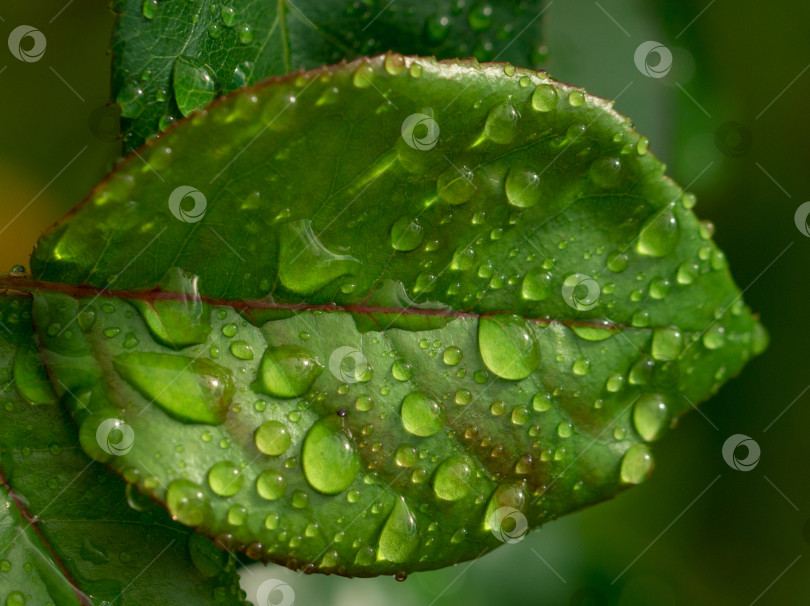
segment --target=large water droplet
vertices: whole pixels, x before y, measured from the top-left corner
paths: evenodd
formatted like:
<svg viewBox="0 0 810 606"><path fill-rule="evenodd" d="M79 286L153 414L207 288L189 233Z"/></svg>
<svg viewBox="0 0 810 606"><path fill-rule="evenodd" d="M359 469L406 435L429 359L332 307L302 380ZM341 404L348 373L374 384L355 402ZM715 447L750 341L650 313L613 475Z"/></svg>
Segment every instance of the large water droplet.
<svg viewBox="0 0 810 606"><path fill-rule="evenodd" d="M238 467L230 461L222 461L217 463L209 470L208 477L208 482L211 489L215 494L224 497L229 497L234 495L241 489L243 482L243 478Z"/></svg>
<svg viewBox="0 0 810 606"><path fill-rule="evenodd" d="M385 560L398 563L408 563L416 552L420 543L420 535L415 516L410 510L403 497L399 496L395 502L394 506L381 531L378 547L378 560Z"/></svg>
<svg viewBox="0 0 810 606"><path fill-rule="evenodd" d="M523 208L533 207L540 199L541 195L539 175L534 170L515 168L513 167L508 171L505 182L505 192L508 200L512 205Z"/></svg>
<svg viewBox="0 0 810 606"><path fill-rule="evenodd" d="M489 113L484 128L486 136L495 143L504 144L510 143L514 138L516 134L518 121L520 116L514 106L509 103L505 103L492 108Z"/></svg>
<svg viewBox="0 0 810 606"><path fill-rule="evenodd" d="M444 417L443 411L437 400L423 392L416 391L410 393L403 399L401 407L401 416L404 428L409 432L417 436L426 437L436 434L442 428Z"/></svg>
<svg viewBox="0 0 810 606"><path fill-rule="evenodd" d="M258 450L263 453L272 456L277 456L282 454L287 451L291 443L291 437L287 428L284 424L278 421L272 420L264 423L257 429L254 435L254 441Z"/></svg>
<svg viewBox="0 0 810 606"><path fill-rule="evenodd" d="M672 205L663 210L656 213L646 221L642 228L638 239L636 248L639 253L655 257L662 257L672 252L679 242L681 233L679 223L673 212Z"/></svg>
<svg viewBox="0 0 810 606"><path fill-rule="evenodd" d="M175 62L173 68L173 90L177 105L183 115L187 116L194 111L205 106L213 100L219 93L220 86L214 70L195 57L179 56Z"/></svg>
<svg viewBox="0 0 810 606"><path fill-rule="evenodd" d="M492 523L498 521L497 518L492 518L496 511L504 507L508 507L517 510L521 510L525 502L526 496L521 484L499 484L489 500L485 514L483 524L485 530L492 530ZM502 528L501 530L508 536L506 531L513 529Z"/></svg>
<svg viewBox="0 0 810 606"><path fill-rule="evenodd" d="M470 461L466 458L462 456L453 456L442 462L437 469L433 478L433 485L436 496L441 499L448 501L457 501L462 499L469 495L472 490L470 483L472 478L472 467Z"/></svg>
<svg viewBox="0 0 810 606"><path fill-rule="evenodd" d="M190 480L178 479L169 484L166 495L166 504L170 514L176 520L188 526L196 526L201 525L210 512L210 506L200 487Z"/></svg>
<svg viewBox="0 0 810 606"><path fill-rule="evenodd" d="M478 330L478 343L481 356L486 366L499 377L511 380L519 380L528 377L540 365L541 351L536 338L531 328L524 319L516 315L483 316L479 321Z"/></svg>
<svg viewBox="0 0 810 606"><path fill-rule="evenodd" d="M674 360L680 355L682 348L682 336L679 330L675 328L668 327L666 328L659 328L654 331L653 335L651 352L654 359L663 361Z"/></svg>
<svg viewBox="0 0 810 606"><path fill-rule="evenodd" d="M39 352L32 343L20 346L14 359L13 373L14 377L14 384L24 398L35 404L53 404L57 402L57 398L49 381Z"/></svg>
<svg viewBox="0 0 810 606"><path fill-rule="evenodd" d="M259 496L266 500L272 501L280 499L285 493L287 488L287 481L281 474L273 470L265 470L258 475L256 482L256 489Z"/></svg>
<svg viewBox="0 0 810 606"><path fill-rule="evenodd" d="M193 358L179 355L145 352L135 352L117 355L113 360L114 369L147 400L156 404L173 418L186 423L203 423L217 425L224 421L234 393L231 371L205 358Z"/></svg>
<svg viewBox="0 0 810 606"><path fill-rule="evenodd" d="M329 250L318 238L315 234L310 220L302 220L283 224L279 230L279 278L285 287L299 294L310 294L325 286L337 278L342 276L358 266L358 261L350 255L341 255Z"/></svg>
<svg viewBox="0 0 810 606"><path fill-rule="evenodd" d="M352 484L360 469L360 460L352 443L346 435L336 427L334 418L325 418L315 423L306 435L302 448L302 464L305 476L310 485L317 490L325 494L337 494L345 490Z"/></svg>
<svg viewBox="0 0 810 606"><path fill-rule="evenodd" d="M633 421L637 432L645 441L652 441L661 437L668 426L669 422L669 411L666 403L662 395L649 393L641 395L635 405L633 413Z"/></svg>
<svg viewBox="0 0 810 606"><path fill-rule="evenodd" d="M401 251L410 251L416 249L421 243L424 236L422 228L416 219L412 219L404 215L393 224L390 235L391 239L391 244L394 249Z"/></svg>
<svg viewBox="0 0 810 606"><path fill-rule="evenodd" d="M654 460L649 448L644 444L635 444L628 449L623 456L620 469L620 477L622 482L626 484L638 484L643 482L650 477L654 469Z"/></svg>
<svg viewBox="0 0 810 606"><path fill-rule="evenodd" d="M455 205L461 204L468 201L476 190L473 173L466 167L450 167L443 172L438 178L437 183L437 191L439 196L450 204Z"/></svg>
<svg viewBox="0 0 810 606"><path fill-rule="evenodd" d="M536 111L547 112L553 110L556 106L558 102L558 94L555 88L549 84L540 84L535 90L532 95L532 105Z"/></svg>
<svg viewBox="0 0 810 606"><path fill-rule="evenodd" d="M256 390L278 398L290 398L302 395L308 391L314 381L321 373L323 368L316 357L308 351L298 346L283 345L276 347L271 347L266 350L262 359L257 380L253 385Z"/></svg>

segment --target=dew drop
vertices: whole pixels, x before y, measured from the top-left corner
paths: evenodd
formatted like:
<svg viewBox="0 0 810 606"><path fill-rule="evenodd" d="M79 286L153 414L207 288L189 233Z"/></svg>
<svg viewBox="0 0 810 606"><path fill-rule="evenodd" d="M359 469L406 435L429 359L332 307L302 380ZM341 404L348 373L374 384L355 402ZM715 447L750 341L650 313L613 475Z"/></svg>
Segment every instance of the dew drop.
<svg viewBox="0 0 810 606"><path fill-rule="evenodd" d="M241 360L251 360L255 357L253 351L250 345L244 341L239 340L231 343L230 347L230 351L233 356Z"/></svg>
<svg viewBox="0 0 810 606"><path fill-rule="evenodd" d="M661 437L668 426L669 420L669 411L663 396L656 394L643 394L636 402L633 413L633 420L637 433L646 441L653 441Z"/></svg>
<svg viewBox="0 0 810 606"><path fill-rule="evenodd" d="M668 327L664 328L656 328L653 334L651 353L654 359L662 361L674 360L680 355L682 348L682 336L680 331L675 328Z"/></svg>
<svg viewBox="0 0 810 606"><path fill-rule="evenodd" d="M541 84L533 91L531 102L534 109L541 112L547 112L552 110L557 106L558 100L558 94L555 88L549 84Z"/></svg>
<svg viewBox="0 0 810 606"><path fill-rule="evenodd" d="M647 220L643 226L639 235L636 247L638 253L655 257L662 257L672 252L680 240L681 231L679 223L675 216L671 206L662 211L658 212Z"/></svg>
<svg viewBox="0 0 810 606"><path fill-rule="evenodd" d="M413 374L413 369L411 364L402 359L398 358L393 363L391 369L392 376L397 380L402 382L410 380Z"/></svg>
<svg viewBox="0 0 810 606"><path fill-rule="evenodd" d="M717 324L713 324L709 329L705 331L702 337L702 342L705 347L710 350L718 349L724 345L726 340L725 335L725 329L721 326Z"/></svg>
<svg viewBox="0 0 810 606"><path fill-rule="evenodd" d="M539 367L541 355L540 347L531 328L524 319L516 315L483 316L479 321L478 330L478 342L480 354L485 365L499 377L510 380L518 380L526 378Z"/></svg>
<svg viewBox="0 0 810 606"><path fill-rule="evenodd" d="M463 353L458 347L452 346L444 350L442 358L445 365L451 366L455 366L459 364L463 357Z"/></svg>
<svg viewBox="0 0 810 606"><path fill-rule="evenodd" d="M471 488L470 484L472 475L472 468L469 460L462 456L453 456L442 462L437 469L433 478L433 486L436 496L440 499L448 501L457 501L462 499L469 495Z"/></svg>
<svg viewBox="0 0 810 606"><path fill-rule="evenodd" d="M212 466L208 473L208 482L211 489L215 494L224 497L229 497L235 495L241 489L243 482L243 478L238 467L230 461L222 461Z"/></svg>
<svg viewBox="0 0 810 606"><path fill-rule="evenodd" d="M377 559L400 563L408 563L416 552L420 543L420 535L415 516L406 503L404 498L400 496L396 500L393 508L384 524L379 538Z"/></svg>
<svg viewBox="0 0 810 606"><path fill-rule="evenodd" d="M654 460L651 452L647 445L643 444L635 444L628 449L622 457L620 469L620 477L622 482L626 484L638 484L643 482L650 477L654 469Z"/></svg>
<svg viewBox="0 0 810 606"><path fill-rule="evenodd" d="M254 442L258 450L263 453L272 456L277 456L285 453L291 444L291 437L287 428L283 423L275 420L271 420L264 423L257 429L254 435Z"/></svg>
<svg viewBox="0 0 810 606"><path fill-rule="evenodd" d="M406 252L416 249L422 242L424 236L422 227L417 220L403 216L394 223L391 229L390 235L392 247L396 250Z"/></svg>
<svg viewBox="0 0 810 606"><path fill-rule="evenodd" d="M189 480L183 479L178 479L169 484L166 495L166 504L172 518L188 526L197 526L203 523L210 512L210 506L199 486Z"/></svg>
<svg viewBox="0 0 810 606"><path fill-rule="evenodd" d="M518 121L520 116L516 109L509 103L496 106L490 110L485 123L484 131L487 137L494 142L500 144L506 144L511 142L514 138L516 134Z"/></svg>
<svg viewBox="0 0 810 606"><path fill-rule="evenodd" d="M269 501L274 501L279 499L285 494L287 487L287 480L280 474L273 470L265 470L259 474L256 480L256 490L260 497ZM267 520L265 524L267 527Z"/></svg>
<svg viewBox="0 0 810 606"><path fill-rule="evenodd" d="M578 107L583 105L585 101L585 95L583 91L577 90L572 90L568 96L568 103L573 107Z"/></svg>
<svg viewBox="0 0 810 606"><path fill-rule="evenodd" d="M417 453L415 447L405 444L398 447L395 454L395 462L400 467L406 468L415 466L417 463Z"/></svg>
<svg viewBox="0 0 810 606"><path fill-rule="evenodd" d="M451 205L457 205L462 204L468 201L476 190L474 182L474 175L470 169L465 166L458 169L452 166L439 175L437 182L437 191L439 196Z"/></svg>
<svg viewBox="0 0 810 606"><path fill-rule="evenodd" d="M315 380L321 373L323 368L316 357L308 351L298 346L284 345L268 348L263 355L257 380L254 384L255 389L268 395L279 398L290 398L300 396L307 392Z"/></svg>
<svg viewBox="0 0 810 606"><path fill-rule="evenodd" d="M360 470L360 459L352 443L346 435L336 427L333 418L325 418L315 423L304 438L302 449L302 465L305 477L312 487L324 494L337 494L347 489L354 481Z"/></svg>
<svg viewBox="0 0 810 606"><path fill-rule="evenodd" d="M552 277L550 273L539 270L531 270L525 276L522 283L521 293L523 298L532 301L541 301L547 299L551 291L551 285Z"/></svg>
<svg viewBox="0 0 810 606"><path fill-rule="evenodd" d="M513 167L508 171L505 182L505 192L508 200L512 205L522 208L528 208L534 206L539 201L541 196L540 185L540 178L537 173L531 170L517 168Z"/></svg>
<svg viewBox="0 0 810 606"><path fill-rule="evenodd" d="M298 294L311 294L338 278L346 274L358 265L358 261L350 255L340 255L328 249L315 234L310 220L302 220L283 224L279 231L279 278L284 287Z"/></svg>
<svg viewBox="0 0 810 606"><path fill-rule="evenodd" d="M173 68L173 90L176 103L183 116L187 116L196 110L205 106L213 100L219 93L220 85L215 73L210 67L194 57L180 56L175 62Z"/></svg>
<svg viewBox="0 0 810 606"><path fill-rule="evenodd" d="M404 428L413 435L424 437L432 436L441 430L444 419L443 411L438 402L431 396L423 392L415 391L406 395L402 402L401 409L401 416Z"/></svg>

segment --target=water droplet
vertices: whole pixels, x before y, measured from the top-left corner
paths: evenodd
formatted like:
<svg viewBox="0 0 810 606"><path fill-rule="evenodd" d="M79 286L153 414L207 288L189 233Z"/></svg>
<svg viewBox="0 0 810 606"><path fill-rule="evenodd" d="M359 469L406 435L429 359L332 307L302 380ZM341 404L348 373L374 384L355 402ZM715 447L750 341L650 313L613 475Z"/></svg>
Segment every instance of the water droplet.
<svg viewBox="0 0 810 606"><path fill-rule="evenodd" d="M353 444L345 434L336 427L334 418L328 417L315 423L304 438L302 449L302 465L306 479L313 488L324 494L337 494L347 489L353 482L360 470L361 463Z"/></svg>
<svg viewBox="0 0 810 606"><path fill-rule="evenodd" d="M539 201L541 196L540 185L540 178L537 173L532 170L522 169L513 167L508 171L505 182L505 192L508 200L512 205L523 208L528 208L533 206Z"/></svg>
<svg viewBox="0 0 810 606"><path fill-rule="evenodd" d="M453 346L446 348L443 354L443 361L446 365L450 366L454 366L460 363L463 357L462 351L458 347Z"/></svg>
<svg viewBox="0 0 810 606"><path fill-rule="evenodd" d="M622 165L620 159L615 157L603 157L594 161L589 168L589 175L592 181L598 186L604 188L613 187L620 181L622 172Z"/></svg>
<svg viewBox="0 0 810 606"><path fill-rule="evenodd" d="M640 396L635 405L633 413L633 420L637 433L646 441L653 441L661 437L668 426L669 420L669 411L663 396L656 394L648 394Z"/></svg>
<svg viewBox="0 0 810 606"><path fill-rule="evenodd" d="M420 543L420 535L415 516L406 503L404 498L400 496L396 500L393 508L382 528L378 545L378 559L399 563L408 563L416 552Z"/></svg>
<svg viewBox="0 0 810 606"><path fill-rule="evenodd" d="M229 525L236 526L242 526L247 519L247 509L240 505L234 505L228 509L227 516L227 521Z"/></svg>
<svg viewBox="0 0 810 606"><path fill-rule="evenodd" d="M194 358L178 355L147 352L131 352L117 355L113 360L114 369L149 402L153 402L175 419L188 423L205 423L215 425L223 423L232 399L234 390L230 370L204 358Z"/></svg>
<svg viewBox="0 0 810 606"><path fill-rule="evenodd" d="M331 251L315 236L310 219L283 224L279 230L279 279L286 288L298 294L311 294L357 267L358 261L350 255L341 255Z"/></svg>
<svg viewBox="0 0 810 606"><path fill-rule="evenodd" d="M670 282L663 278L657 278L651 281L649 291L651 297L658 300L666 298L670 291L671 287Z"/></svg>
<svg viewBox="0 0 810 606"><path fill-rule="evenodd" d="M574 362L572 369L575 374L581 376L587 375L590 371L591 365L590 361L585 358L581 357Z"/></svg>
<svg viewBox="0 0 810 606"><path fill-rule="evenodd" d="M361 395L356 398L355 405L356 409L362 412L367 412L372 410L374 402L371 396L365 395Z"/></svg>
<svg viewBox="0 0 810 606"><path fill-rule="evenodd" d="M558 100L558 94L555 88L549 84L539 84L533 93L531 103L535 110L543 112L547 112L552 110L557 106Z"/></svg>
<svg viewBox="0 0 810 606"><path fill-rule="evenodd" d="M395 455L395 461L398 466L406 468L415 466L417 463L417 451L413 446L406 444L398 446Z"/></svg>
<svg viewBox="0 0 810 606"><path fill-rule="evenodd" d="M494 142L500 144L506 144L511 142L514 138L516 134L516 127L519 120L520 116L516 109L509 103L498 105L491 109L486 120L484 130L487 137Z"/></svg>
<svg viewBox="0 0 810 606"><path fill-rule="evenodd" d="M675 328L668 327L666 328L656 328L653 334L651 353L654 359L663 361L674 360L680 355L682 348L682 336L679 330Z"/></svg>
<svg viewBox="0 0 810 606"><path fill-rule="evenodd" d="M353 84L358 88L366 88L371 86L374 73L374 69L370 63L362 62L355 70L352 77Z"/></svg>
<svg viewBox="0 0 810 606"><path fill-rule="evenodd" d="M212 466L208 474L208 482L211 489L215 494L224 497L229 497L238 493L242 486L243 482L243 478L238 467L230 461L222 461Z"/></svg>
<svg viewBox="0 0 810 606"><path fill-rule="evenodd" d="M14 590L9 593L7 597L5 602L5 606L25 606L26 602L25 594L20 591Z"/></svg>
<svg viewBox="0 0 810 606"><path fill-rule="evenodd" d="M172 518L188 526L196 526L201 525L210 512L210 506L199 486L189 480L183 479L178 479L169 484L166 495L166 504Z"/></svg>
<svg viewBox="0 0 810 606"><path fill-rule="evenodd" d="M255 357L253 351L250 345L244 341L239 340L231 343L230 348L231 354L235 357L242 360L251 360Z"/></svg>
<svg viewBox="0 0 810 606"><path fill-rule="evenodd" d="M156 14L158 5L158 0L144 0L142 7L142 13L145 18L150 20L153 19Z"/></svg>
<svg viewBox="0 0 810 606"><path fill-rule="evenodd" d="M679 242L681 233L679 223L675 216L671 206L656 213L646 221L640 232L636 247L637 251L641 254L657 257L663 257L670 253Z"/></svg>
<svg viewBox="0 0 810 606"><path fill-rule="evenodd" d="M423 392L415 391L406 395L402 402L401 409L401 415L404 428L412 434L423 437L432 436L442 429L444 418L444 413L437 400Z"/></svg>
<svg viewBox="0 0 810 606"><path fill-rule="evenodd" d="M53 404L58 401L49 381L39 352L33 344L29 344L20 346L14 359L13 372L15 386L25 399L35 404Z"/></svg>
<svg viewBox="0 0 810 606"><path fill-rule="evenodd" d="M622 482L626 484L638 484L643 482L650 477L654 469L654 460L649 448L644 444L635 444L628 449L623 456L620 469L620 477Z"/></svg>
<svg viewBox="0 0 810 606"><path fill-rule="evenodd" d="M231 27L235 24L237 15L235 9L226 5L221 8L220 15L224 23L227 27Z"/></svg>
<svg viewBox="0 0 810 606"><path fill-rule="evenodd" d="M469 404L472 400L472 395L470 391L462 388L456 391L454 399L457 405L465 406Z"/></svg>
<svg viewBox="0 0 810 606"><path fill-rule="evenodd" d="M283 423L275 420L271 420L264 423L257 429L254 435L254 441L258 450L263 453L272 456L277 456L282 454L287 451L291 443L291 437L287 428Z"/></svg>
<svg viewBox="0 0 810 606"><path fill-rule="evenodd" d="M257 380L252 386L259 391L278 398L290 398L300 396L307 392L313 383L321 373L323 368L316 357L308 351L300 347L291 345L284 345L268 348L263 355Z"/></svg>
<svg viewBox="0 0 810 606"><path fill-rule="evenodd" d="M474 176L471 170L466 167L461 167L459 170L454 167L450 167L443 172L438 178L437 183L437 191L439 196L450 204L455 205L461 204L467 202L476 190L474 183Z"/></svg>
<svg viewBox="0 0 810 606"><path fill-rule="evenodd" d="M484 316L479 320L478 331L478 342L480 354L486 366L499 377L511 380L518 380L526 378L539 366L541 355L540 348L532 329L522 317L515 315Z"/></svg>
<svg viewBox="0 0 810 606"><path fill-rule="evenodd" d="M572 90L568 96L568 100L569 104L573 107L578 107L583 105L585 101L585 95L583 91L577 90Z"/></svg>
<svg viewBox="0 0 810 606"><path fill-rule="evenodd" d="M250 44L253 40L254 36L253 31L250 25L246 24L241 24L238 29L238 36L240 43L245 44Z"/></svg>
<svg viewBox="0 0 810 606"><path fill-rule="evenodd" d="M725 328L717 324L713 324L710 328L705 331L702 337L702 343L707 349L714 350L720 348L725 344Z"/></svg>
<svg viewBox="0 0 810 606"><path fill-rule="evenodd" d="M679 265L677 272L677 280L679 284L686 285L691 284L697 276L698 272L698 267L694 262L686 261Z"/></svg>
<svg viewBox="0 0 810 606"><path fill-rule="evenodd" d="M437 497L443 500L450 501L457 501L462 499L469 495L472 489L470 485L472 477L472 468L468 459L462 456L454 456L447 459L440 464L435 473L433 480L434 491Z"/></svg>
<svg viewBox="0 0 810 606"><path fill-rule="evenodd" d="M399 381L409 381L413 374L413 368L409 363L402 359L398 358L393 363L391 369L392 376Z"/></svg>
<svg viewBox="0 0 810 606"><path fill-rule="evenodd" d="M422 228L416 219L411 219L404 215L393 224L390 234L392 247L396 250L403 251L410 251L415 249L422 243L424 235Z"/></svg>
<svg viewBox="0 0 810 606"><path fill-rule="evenodd" d="M1 560L0 561L0 572L9 572L12 568L12 564L9 560L5 559Z"/></svg>
<svg viewBox="0 0 810 606"><path fill-rule="evenodd" d="M258 475L256 482L256 489L259 496L266 500L273 501L280 499L285 494L287 486L287 481L281 474L273 470L265 470Z"/></svg>
<svg viewBox="0 0 810 606"><path fill-rule="evenodd" d="M546 299L549 295L551 291L551 285L552 277L550 273L539 270L531 270L525 276L523 280L521 294L524 299L535 301L541 301Z"/></svg>
<svg viewBox="0 0 810 606"><path fill-rule="evenodd" d="M513 424L518 425L524 425L529 421L530 415L528 408L524 406L517 406L512 410L511 420Z"/></svg>
<svg viewBox="0 0 810 606"><path fill-rule="evenodd" d="M175 62L173 68L173 90L176 103L182 114L186 116L210 103L219 93L220 85L215 73L210 67L194 57L180 56Z"/></svg>
<svg viewBox="0 0 810 606"><path fill-rule="evenodd" d="M647 154L649 145L649 141L647 137L641 136L636 144L636 151L639 156L643 156Z"/></svg>

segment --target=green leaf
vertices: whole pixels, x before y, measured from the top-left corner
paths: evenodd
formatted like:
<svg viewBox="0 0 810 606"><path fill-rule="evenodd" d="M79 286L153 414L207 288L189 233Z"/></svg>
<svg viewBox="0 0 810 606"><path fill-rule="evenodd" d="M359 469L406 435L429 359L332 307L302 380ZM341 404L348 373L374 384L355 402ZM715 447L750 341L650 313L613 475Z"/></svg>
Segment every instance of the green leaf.
<svg viewBox="0 0 810 606"><path fill-rule="evenodd" d="M44 369L34 346L30 298L4 295L0 299L0 379L0 403L2 418L0 430L0 582L7 604L133 604L185 604L191 599L200 604L242 604L234 561L203 537L170 520L160 507L86 456L80 448L76 428L67 411L55 404L56 397L40 380ZM32 392L38 399L28 399Z"/></svg>
<svg viewBox="0 0 810 606"><path fill-rule="evenodd" d="M542 58L541 27L546 0L501 0L497 2L472 2L465 6L452 0L404 4L371 0L356 2L344 0L286 0L258 2L239 0L217 3L204 0L117 0L115 10L119 15L113 41L113 97L120 106L126 148L130 151L175 120L209 103L215 96L272 76L390 50L410 54L433 55L441 59L473 56L483 61L495 58L519 65L536 66Z"/></svg>
<svg viewBox="0 0 810 606"><path fill-rule="evenodd" d="M81 440L89 454L122 473L168 507L174 517L249 555L312 571L364 576L435 568L477 556L511 538L503 520L525 520L531 528L647 479L653 465L649 446L683 413L715 391L765 345L767 335L743 303L722 255L692 211L695 198L672 183L642 137L605 101L539 74L505 65L386 56L273 80L223 100L144 147L98 187L86 201L42 239L32 259L33 280L7 280L3 285L33 291L35 325L56 390L90 438L109 416L125 419L136 435L131 450L120 455L102 451L94 438Z"/></svg>

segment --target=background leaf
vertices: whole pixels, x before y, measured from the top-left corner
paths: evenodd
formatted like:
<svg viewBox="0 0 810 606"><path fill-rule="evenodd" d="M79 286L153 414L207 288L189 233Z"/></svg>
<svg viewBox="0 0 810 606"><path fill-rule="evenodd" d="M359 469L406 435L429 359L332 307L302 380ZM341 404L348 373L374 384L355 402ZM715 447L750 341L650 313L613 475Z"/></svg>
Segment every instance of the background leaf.
<svg viewBox="0 0 810 606"><path fill-rule="evenodd" d="M0 401L4 417L0 429L0 512L0 584L7 604L185 604L190 599L200 604L244 604L243 595L239 591L235 562L208 540L171 521L162 509L87 456L80 450L76 427L65 409L55 404L33 404L27 397L39 397L47 383L42 365L25 354L34 347L29 297L0 295L0 321L5 329L0 336Z"/></svg>
<svg viewBox="0 0 810 606"><path fill-rule="evenodd" d="M766 335L741 302L722 255L690 210L695 200L670 182L640 136L601 99L512 66L447 63L391 55L278 80L231 97L142 150L152 170L131 160L43 240L31 262L35 278L79 286L26 283L37 292L34 316L52 374L65 383L60 392L90 437L117 406L138 437L131 452L112 458L84 439L88 451L120 471L131 465L151 475L137 480L178 518L256 556L311 570L364 575L432 568L475 556L499 544L488 522L500 504L522 511L533 526L646 479L652 465L648 447L678 415L709 395L765 345ZM346 347L371 365L373 372L345 376ZM204 191L185 184L212 175ZM415 113L426 130L408 130Z"/></svg>
<svg viewBox="0 0 810 606"><path fill-rule="evenodd" d="M119 14L113 42L113 97L122 109L122 125L127 151L139 146L147 138L165 128L169 123L205 105L219 94L278 75L390 50L410 54L433 55L441 59L473 56L482 61L495 58L526 67L537 66L543 57L540 31L545 0L502 0L498 2L461 4L449 0L404 4L371 0L352 2L345 0L282 0L278 2L251 2L236 0L215 4L204 0L119 0L114 7Z"/></svg>

